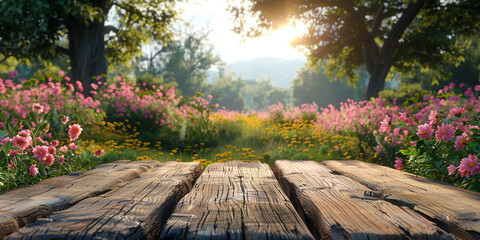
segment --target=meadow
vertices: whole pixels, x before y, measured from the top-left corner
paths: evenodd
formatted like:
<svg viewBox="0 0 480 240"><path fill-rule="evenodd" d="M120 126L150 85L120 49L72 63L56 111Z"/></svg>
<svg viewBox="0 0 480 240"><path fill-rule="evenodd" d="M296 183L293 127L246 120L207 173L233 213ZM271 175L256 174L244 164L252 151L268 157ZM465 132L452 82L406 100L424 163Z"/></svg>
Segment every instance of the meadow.
<svg viewBox="0 0 480 240"><path fill-rule="evenodd" d="M62 71L39 79L17 79L14 73L7 79L0 79L0 148L0 190L5 191L24 185L76 171L88 170L99 164L118 160L199 161L204 169L209 164L232 160L257 161L273 164L275 160L281 159L318 161L352 159L380 164L459 186L477 192L480 186L480 163L478 159L480 134L478 114L480 110L480 85L469 87L462 85L449 84L437 92L426 92L412 96L402 103L390 102L381 98L358 102L350 100L338 107L320 108L314 103L293 107L287 107L280 103L263 110L244 112L230 111L217 105L211 104L212 96L197 95L192 97L182 97L174 86L162 86L138 84L120 77L105 79L99 76L93 84L91 93L84 93L81 82L74 82Z"/></svg>

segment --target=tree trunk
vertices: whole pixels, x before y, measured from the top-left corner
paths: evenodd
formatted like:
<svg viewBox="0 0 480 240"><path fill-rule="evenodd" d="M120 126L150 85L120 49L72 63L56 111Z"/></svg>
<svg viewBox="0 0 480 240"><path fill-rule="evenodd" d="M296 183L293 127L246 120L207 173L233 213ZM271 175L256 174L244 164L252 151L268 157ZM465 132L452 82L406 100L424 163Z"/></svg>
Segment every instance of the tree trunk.
<svg viewBox="0 0 480 240"><path fill-rule="evenodd" d="M370 76L369 81L365 95L365 100L370 100L371 97L378 97L379 90L380 91L384 89L385 81L392 64L390 63L376 63L372 71L369 71Z"/></svg>
<svg viewBox="0 0 480 240"><path fill-rule="evenodd" d="M67 26L68 30L69 44L72 78L73 81L80 81L85 89L81 92L86 96L91 96L91 84L98 75L106 74L107 67L105 53L105 42L104 37L105 25L104 21L95 20L87 25L84 21L76 19L71 21L69 25Z"/></svg>
<svg viewBox="0 0 480 240"><path fill-rule="evenodd" d="M364 60L368 71L370 75L370 80L365 95L365 99L368 100L372 97L378 97L378 93L384 88L386 78L390 69L394 62L393 54L398 45L398 42L404 32L418 14L420 10L427 0L418 0L410 3L396 23L393 25L392 29L380 50L374 39L375 33L378 29L381 23L381 19L378 19L383 10L383 6L379 8L373 22L372 32L368 34L365 34L364 51Z"/></svg>

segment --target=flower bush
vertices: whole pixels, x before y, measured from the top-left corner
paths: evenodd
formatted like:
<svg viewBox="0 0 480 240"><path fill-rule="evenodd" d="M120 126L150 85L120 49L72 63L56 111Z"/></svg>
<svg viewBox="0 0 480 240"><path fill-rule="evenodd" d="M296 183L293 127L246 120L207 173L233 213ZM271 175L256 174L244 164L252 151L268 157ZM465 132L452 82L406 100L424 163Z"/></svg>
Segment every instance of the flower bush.
<svg viewBox="0 0 480 240"><path fill-rule="evenodd" d="M358 102L351 100L341 104L338 109L332 106L320 109L315 103L294 107L288 107L280 103L273 105L266 111L235 112L211 105L211 96L198 95L190 98L180 96L174 86L137 83L119 77L107 80L99 76L91 86L93 90L86 95L80 82L73 82L61 72L38 79L17 79L15 73L9 76L13 79L0 80L0 135L1 145L0 180L3 184L3 190L95 165L95 160L112 161L118 159L146 160L154 159L201 162L203 167L214 162L232 160L265 161L270 163L278 159L310 159L314 160L339 159L355 159L377 163L478 191L479 187L480 164L478 160L480 135L478 114L480 110L479 87L469 88L450 84L434 94L426 92L408 98L405 105L399 105L381 98Z"/></svg>
<svg viewBox="0 0 480 240"><path fill-rule="evenodd" d="M15 125L11 125L9 121L3 127L5 130L0 133L0 160L0 191L8 190L23 185L37 182L43 179L68 173L82 169L88 164L88 160L81 157L78 153L77 141L83 129L80 124L70 124L68 133L70 141L67 145L60 146L60 140L52 139L49 131L51 114L46 114L44 111L45 107L39 103L33 103L31 112L26 118L15 121ZM1 115L0 119L4 121L10 117L5 110ZM64 124L67 124L66 117L62 115L57 117L63 119ZM103 152L99 149L95 155L100 156Z"/></svg>
<svg viewBox="0 0 480 240"><path fill-rule="evenodd" d="M210 99L206 99L199 95L187 99L176 94L174 86L167 87L152 85L150 89L143 89L135 83L118 77L116 82L109 84L100 81L96 84L92 84L92 88L96 90L92 92L95 97L101 103L99 107L108 116L107 120L111 122L121 122L140 123L137 129L143 141L148 141L152 142L161 141L168 146L189 145L201 138L201 141L213 141L215 134L213 123L209 120L209 116L211 108L210 103Z"/></svg>
<svg viewBox="0 0 480 240"><path fill-rule="evenodd" d="M471 88L467 88L462 94L456 94L460 89L455 89L453 83L441 89L435 96L424 95L422 102L414 99L414 103L405 108L398 108L386 115L379 125L379 132L383 139L382 146L386 145L395 146L398 151L396 155L395 166L398 170L403 170L437 180L453 183L468 189L478 191L480 187L480 163L477 156L480 152L479 140L480 136L478 113L480 106L480 100L477 95L480 90L480 86L475 88L476 94Z"/></svg>

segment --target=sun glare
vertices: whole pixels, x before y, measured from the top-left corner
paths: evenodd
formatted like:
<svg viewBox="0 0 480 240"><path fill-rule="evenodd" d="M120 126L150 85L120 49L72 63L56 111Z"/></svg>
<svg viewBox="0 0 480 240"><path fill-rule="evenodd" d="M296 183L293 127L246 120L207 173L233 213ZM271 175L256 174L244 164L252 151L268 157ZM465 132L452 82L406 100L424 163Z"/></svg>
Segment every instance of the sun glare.
<svg viewBox="0 0 480 240"><path fill-rule="evenodd" d="M298 37L300 37L304 30L300 27L296 27L289 25L284 27L277 30L271 32L261 37L254 39L247 39L242 45L243 50L241 55L259 56L259 55L276 57L288 59L293 58L299 58L303 57L302 54L291 45L291 41Z"/></svg>
<svg viewBox="0 0 480 240"><path fill-rule="evenodd" d="M272 37L274 37L276 39L281 39L290 42L301 35L302 33L302 29L293 27L294 26L289 25L285 27L284 27L273 32Z"/></svg>

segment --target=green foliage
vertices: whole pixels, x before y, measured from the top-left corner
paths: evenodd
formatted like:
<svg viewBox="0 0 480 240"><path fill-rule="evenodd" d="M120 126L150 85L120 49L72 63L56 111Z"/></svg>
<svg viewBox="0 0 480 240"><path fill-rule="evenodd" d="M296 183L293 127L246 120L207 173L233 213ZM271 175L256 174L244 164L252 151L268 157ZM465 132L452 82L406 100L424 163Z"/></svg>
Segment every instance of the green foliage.
<svg viewBox="0 0 480 240"><path fill-rule="evenodd" d="M139 0L122 1L118 0L103 0L99 1L87 0L61 0L57 1L41 0L6 0L0 2L0 50L1 62L12 56L21 60L52 59L60 54L64 54L74 59L72 66L75 80L80 80L86 84L90 79L76 79L85 75L105 73L106 71L103 59L108 58L111 63L122 63L127 64L132 58L142 52L141 45L153 39L165 42L172 39L171 25L178 15L174 9L175 1L171 0L155 0L151 1ZM77 56L93 50L96 54L84 56L86 61L79 61ZM95 62L96 58L100 64L91 66L87 64ZM106 49L100 52L97 47ZM113 24L105 26L107 22ZM90 88L87 83L86 90Z"/></svg>
<svg viewBox="0 0 480 240"><path fill-rule="evenodd" d="M144 88L151 89L152 89L152 86L159 86L163 85L164 81L163 77L161 76L156 77L149 73L147 73L141 76L137 76L136 81L138 86L139 85L143 90Z"/></svg>
<svg viewBox="0 0 480 240"><path fill-rule="evenodd" d="M379 92L379 96L385 99L386 102L390 103L394 103L394 105L399 104L399 105L408 106L410 102L414 99L418 99L429 93L423 89L420 83L409 84L405 84L401 83L397 89L393 89L383 90Z"/></svg>
<svg viewBox="0 0 480 240"><path fill-rule="evenodd" d="M346 102L347 99L359 100L363 94L365 83L361 82L356 89L344 83L336 81L331 82L325 73L325 69L323 64L316 69L310 68L304 68L298 71L296 78L292 82L292 101L293 105L298 106L302 105L302 104L315 102L320 107L327 107L331 104L335 106L338 106L340 102Z"/></svg>
<svg viewBox="0 0 480 240"><path fill-rule="evenodd" d="M233 73L227 73L229 74L222 75L217 78L208 91L213 97L213 101L220 104L226 108L230 110L237 110L242 111L245 107L244 88L245 84L244 80L237 76Z"/></svg>
<svg viewBox="0 0 480 240"><path fill-rule="evenodd" d="M445 67L438 69L423 68L418 66L414 67L412 71L406 73L404 72L400 75L398 80L402 83L408 84L415 83L420 83L423 89L430 90L438 90L445 84L452 82L456 83L456 85L463 84L468 87L473 87L479 83L480 79L480 50L479 45L480 41L478 36L469 40L471 43L466 51L464 55L465 61L460 63L455 63L445 64Z"/></svg>
<svg viewBox="0 0 480 240"><path fill-rule="evenodd" d="M251 80L245 82L245 89L244 94L247 104L249 108L253 108L259 110L264 109L268 109L269 106L276 104L281 103L285 105L289 104L290 100L290 96L289 89L284 88L280 88L272 85L272 82L268 79L261 79L257 81Z"/></svg>
<svg viewBox="0 0 480 240"><path fill-rule="evenodd" d="M316 65L321 59L330 59L328 70L333 73L341 79L348 78L350 82L355 83L358 79L357 69L363 65L367 68L371 78L368 94L376 95L383 87L387 74L392 66L396 71L404 73L409 72L419 66L424 69L431 69L440 70L447 64L458 64L464 61L464 52L468 45L468 41L461 41L460 37L469 37L477 34L480 27L480 2L468 0L452 1L421 0L385 1L316 1L294 0L245 0L238 4L232 4L231 9L237 20L236 32L241 32L248 36L258 36L269 30L280 28L289 23L307 24L308 30L293 43L304 50L312 65ZM258 21L254 24L249 24L248 20L253 15Z"/></svg>
<svg viewBox="0 0 480 240"><path fill-rule="evenodd" d="M205 72L213 66L221 65L220 57L214 53L214 50L212 45L208 43L208 33L197 31L183 33L182 39L170 43L166 47L165 51L169 56L164 64L163 75L165 82L172 82L174 81L178 83L178 87L185 96L193 96L199 92L203 92L206 87L206 76Z"/></svg>

